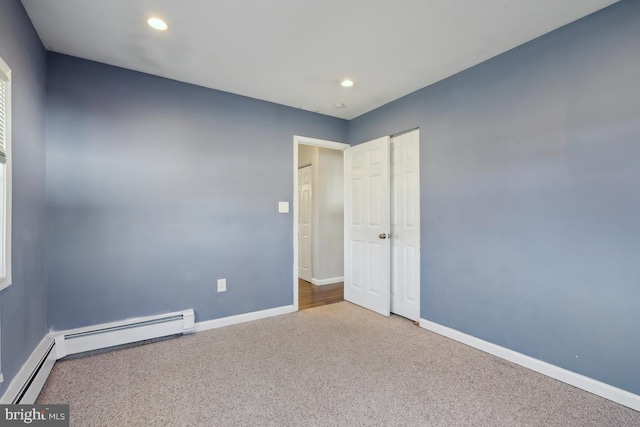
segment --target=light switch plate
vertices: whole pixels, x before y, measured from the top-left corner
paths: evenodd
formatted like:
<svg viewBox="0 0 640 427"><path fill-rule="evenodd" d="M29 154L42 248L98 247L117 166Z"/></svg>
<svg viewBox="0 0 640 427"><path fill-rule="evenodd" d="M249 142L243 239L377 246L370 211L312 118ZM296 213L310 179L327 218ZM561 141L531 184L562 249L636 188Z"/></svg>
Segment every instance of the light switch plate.
<svg viewBox="0 0 640 427"><path fill-rule="evenodd" d="M281 213L289 213L289 202L279 202L278 205L278 212Z"/></svg>
<svg viewBox="0 0 640 427"><path fill-rule="evenodd" d="M224 279L218 279L217 282L217 291L220 292L226 292L226 279L222 278Z"/></svg>

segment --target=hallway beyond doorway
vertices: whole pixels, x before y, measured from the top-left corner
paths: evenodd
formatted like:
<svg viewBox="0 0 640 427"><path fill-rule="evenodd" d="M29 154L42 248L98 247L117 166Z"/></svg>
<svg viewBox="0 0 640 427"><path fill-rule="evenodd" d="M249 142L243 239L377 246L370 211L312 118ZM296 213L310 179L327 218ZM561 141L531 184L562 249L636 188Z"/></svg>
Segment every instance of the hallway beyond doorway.
<svg viewBox="0 0 640 427"><path fill-rule="evenodd" d="M303 310L315 307L336 303L344 300L344 286L343 282L329 285L317 286L305 280L299 279L298 283L299 293L299 310Z"/></svg>

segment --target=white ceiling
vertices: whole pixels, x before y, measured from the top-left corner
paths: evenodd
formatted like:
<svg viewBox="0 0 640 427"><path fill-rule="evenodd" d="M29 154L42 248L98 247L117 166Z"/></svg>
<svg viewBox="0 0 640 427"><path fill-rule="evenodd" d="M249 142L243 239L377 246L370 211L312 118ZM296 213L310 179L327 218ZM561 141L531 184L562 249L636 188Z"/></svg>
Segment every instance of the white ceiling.
<svg viewBox="0 0 640 427"><path fill-rule="evenodd" d="M445 78L618 1L615 0L255 0L21 0L47 49L74 56L346 119L351 119L393 100ZM167 31L159 32L147 26L145 21L152 16L162 17L170 25ZM352 78L356 84L348 90L338 85L344 77ZM336 110L335 103L344 103L346 108Z"/></svg>

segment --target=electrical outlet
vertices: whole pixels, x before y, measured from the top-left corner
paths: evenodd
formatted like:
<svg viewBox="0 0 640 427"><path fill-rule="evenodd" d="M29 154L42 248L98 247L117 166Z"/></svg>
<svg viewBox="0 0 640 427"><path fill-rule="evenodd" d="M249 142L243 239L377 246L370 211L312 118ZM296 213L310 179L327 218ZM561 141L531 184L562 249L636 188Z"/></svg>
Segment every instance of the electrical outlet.
<svg viewBox="0 0 640 427"><path fill-rule="evenodd" d="M217 292L225 292L226 290L226 279L224 278L222 279L218 279L217 282Z"/></svg>

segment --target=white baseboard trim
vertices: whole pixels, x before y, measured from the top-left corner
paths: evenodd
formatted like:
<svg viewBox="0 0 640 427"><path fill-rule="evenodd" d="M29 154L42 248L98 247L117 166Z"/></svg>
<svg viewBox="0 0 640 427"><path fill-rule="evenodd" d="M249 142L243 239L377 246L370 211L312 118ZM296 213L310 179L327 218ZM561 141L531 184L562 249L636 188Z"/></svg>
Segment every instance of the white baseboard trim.
<svg viewBox="0 0 640 427"><path fill-rule="evenodd" d="M296 311L294 305L292 305L252 312L205 321L195 323L195 327L194 331L198 332L246 322L291 313Z"/></svg>
<svg viewBox="0 0 640 427"><path fill-rule="evenodd" d="M49 375L56 361L55 341L45 336L36 347L11 382L5 392L0 398L0 404L33 404L37 398Z"/></svg>
<svg viewBox="0 0 640 427"><path fill-rule="evenodd" d="M640 412L640 395L635 394L574 372L489 342L472 336L448 327L420 318L420 327L506 360L568 384L633 409Z"/></svg>
<svg viewBox="0 0 640 427"><path fill-rule="evenodd" d="M312 277L311 282L313 285L320 286L344 282L344 276L340 276L342 277L338 277L323 279L317 279L313 278Z"/></svg>

